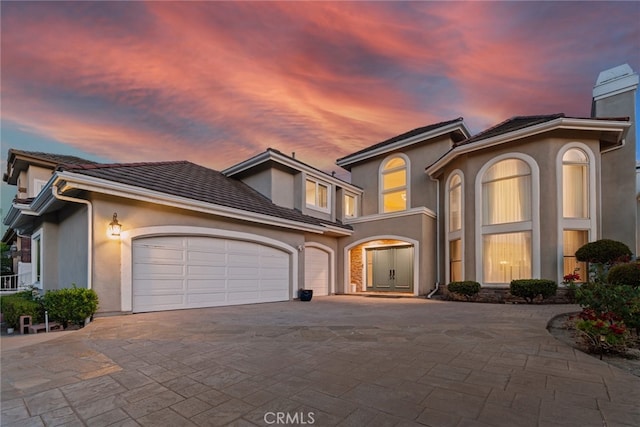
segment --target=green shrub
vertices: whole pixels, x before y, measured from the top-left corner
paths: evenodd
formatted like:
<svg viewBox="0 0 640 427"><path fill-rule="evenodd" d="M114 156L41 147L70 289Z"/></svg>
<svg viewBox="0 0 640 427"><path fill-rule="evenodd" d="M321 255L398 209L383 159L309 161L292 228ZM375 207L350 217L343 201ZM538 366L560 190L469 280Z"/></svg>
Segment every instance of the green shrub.
<svg viewBox="0 0 640 427"><path fill-rule="evenodd" d="M628 261L633 254L627 245L621 242L608 239L603 239L597 241L588 243L579 248L575 255L578 261L585 262L603 264L612 264L618 262Z"/></svg>
<svg viewBox="0 0 640 427"><path fill-rule="evenodd" d="M640 287L635 287L627 285L611 285L599 283L587 283L579 287L576 291L576 302L586 309L593 310L598 317L609 317L613 316L617 317L621 320L630 328L640 329Z"/></svg>
<svg viewBox="0 0 640 427"><path fill-rule="evenodd" d="M640 287L640 262L637 261L629 263L619 264L610 269L607 278L607 282L612 285L628 285L636 288Z"/></svg>
<svg viewBox="0 0 640 427"><path fill-rule="evenodd" d="M472 281L456 281L448 284L447 287L448 291L457 294L464 296L469 300L480 292L481 286L478 282Z"/></svg>
<svg viewBox="0 0 640 427"><path fill-rule="evenodd" d="M84 320L92 315L96 312L98 305L98 297L94 290L91 289L77 288L74 284L73 287L57 290L47 292L44 296L43 300L45 308L48 312L50 319L62 323L65 328L71 323L82 326L84 325Z"/></svg>
<svg viewBox="0 0 640 427"><path fill-rule="evenodd" d="M12 295L3 296L1 299L1 312L2 310L4 320L9 328L17 329L19 326L19 322L20 316L32 316L32 323L38 323L42 321L43 317L43 312L41 304L39 302L32 300L31 294L30 290Z"/></svg>
<svg viewBox="0 0 640 427"><path fill-rule="evenodd" d="M552 280L542 279L522 279L510 281L510 292L511 294L525 299L527 303L531 303L538 297L545 299L556 294L558 286L556 282Z"/></svg>

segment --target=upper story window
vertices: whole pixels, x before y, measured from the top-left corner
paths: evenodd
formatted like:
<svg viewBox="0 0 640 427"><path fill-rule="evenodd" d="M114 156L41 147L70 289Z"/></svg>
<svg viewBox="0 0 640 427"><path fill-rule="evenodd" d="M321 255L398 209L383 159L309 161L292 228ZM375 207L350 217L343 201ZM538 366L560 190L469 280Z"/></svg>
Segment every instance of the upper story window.
<svg viewBox="0 0 640 427"><path fill-rule="evenodd" d="M477 237L477 260L478 276L482 278L483 283L499 283L506 284L515 279L533 278L539 271L539 258L536 251L539 246L539 219L534 214L534 205L538 206L538 170L534 160L524 155L515 155L486 166L485 172L481 170L478 185L480 193L476 201L482 205L478 207L481 215ZM535 177L532 175L535 167Z"/></svg>
<svg viewBox="0 0 640 427"><path fill-rule="evenodd" d="M408 163L406 159L400 156L394 156L384 162L381 169L381 183L380 187L381 195L381 209L383 213L407 210L408 188Z"/></svg>
<svg viewBox="0 0 640 427"><path fill-rule="evenodd" d="M33 182L33 192L30 197L36 197L46 185L48 181L38 179L34 179Z"/></svg>
<svg viewBox="0 0 640 427"><path fill-rule="evenodd" d="M456 231L462 229L462 214L461 216L462 208L462 181L460 175L456 174L451 178L449 186L449 231Z"/></svg>
<svg viewBox="0 0 640 427"><path fill-rule="evenodd" d="M329 210L329 185L308 178L306 181L306 206L311 207L317 208L323 210Z"/></svg>
<svg viewBox="0 0 640 427"><path fill-rule="evenodd" d="M355 196L351 194L345 194L344 197L344 213L345 217L353 217L357 216L356 200L356 196Z"/></svg>
<svg viewBox="0 0 640 427"><path fill-rule="evenodd" d="M482 178L483 218L483 225L491 225L527 221L531 220L531 169L527 163L519 159L506 159L495 164L486 171Z"/></svg>
<svg viewBox="0 0 640 427"><path fill-rule="evenodd" d="M585 152L577 148L573 148L566 151L563 156L562 161L563 203L563 218L589 218L589 160Z"/></svg>

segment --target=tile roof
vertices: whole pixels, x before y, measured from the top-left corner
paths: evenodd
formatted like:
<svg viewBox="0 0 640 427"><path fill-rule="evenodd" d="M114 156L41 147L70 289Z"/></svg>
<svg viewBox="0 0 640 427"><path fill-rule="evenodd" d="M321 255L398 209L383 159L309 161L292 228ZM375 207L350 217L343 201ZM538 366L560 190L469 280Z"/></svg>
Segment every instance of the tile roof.
<svg viewBox="0 0 640 427"><path fill-rule="evenodd" d="M371 151L394 143L395 142L410 138L414 136L434 130L454 123L463 121L463 117L458 117L458 118L429 125L414 129L386 140L365 148L356 152L352 153L337 160L338 163L344 159Z"/></svg>
<svg viewBox="0 0 640 427"><path fill-rule="evenodd" d="M557 119L558 118L564 118L566 114L560 113L556 113L558 114L523 116L516 116L506 120L467 139L454 144L454 147L463 145L475 142L529 127Z"/></svg>
<svg viewBox="0 0 640 427"><path fill-rule="evenodd" d="M58 165L68 165L91 164L95 164L95 162L75 156L69 155L65 155L48 153L33 151L27 151L14 149L10 149L10 155L19 155L27 157L30 157L51 163L54 163Z"/></svg>
<svg viewBox="0 0 640 427"><path fill-rule="evenodd" d="M220 172L186 161L170 161L166 162L115 164L91 164L62 166L60 170L133 186L162 193L255 213L313 225L319 225L326 224L346 229L352 228L339 222L324 221L301 213L300 211L279 206L260 193L241 181L227 177Z"/></svg>

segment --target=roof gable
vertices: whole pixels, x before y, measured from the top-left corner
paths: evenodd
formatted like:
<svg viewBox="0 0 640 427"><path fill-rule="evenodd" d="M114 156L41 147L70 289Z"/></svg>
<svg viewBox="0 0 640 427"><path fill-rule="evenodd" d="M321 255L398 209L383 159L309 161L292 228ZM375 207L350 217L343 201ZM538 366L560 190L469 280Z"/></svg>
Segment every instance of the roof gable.
<svg viewBox="0 0 640 427"><path fill-rule="evenodd" d="M463 122L463 118L461 117L455 119L441 122L417 128L375 144L341 158L336 161L338 165L349 170L352 165L384 153L401 148L416 144L446 133L451 133L453 141L461 140L469 136L470 134Z"/></svg>

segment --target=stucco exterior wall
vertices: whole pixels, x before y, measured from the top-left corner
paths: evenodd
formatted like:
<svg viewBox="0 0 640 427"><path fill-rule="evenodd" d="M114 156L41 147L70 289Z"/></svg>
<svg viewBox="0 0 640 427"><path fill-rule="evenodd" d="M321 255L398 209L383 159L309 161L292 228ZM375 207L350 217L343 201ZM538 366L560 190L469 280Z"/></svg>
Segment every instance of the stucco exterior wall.
<svg viewBox="0 0 640 427"><path fill-rule="evenodd" d="M175 208L166 207L149 203L94 194L91 198L94 208L94 257L93 286L100 298L99 313L120 312L121 302L120 284L121 280L121 241L110 239L106 234L107 225L111 221L113 212L117 212L119 221L122 225L124 231L153 226L187 226L229 230L260 235L280 241L295 248L304 244L304 233L279 227L254 225L249 223Z"/></svg>
<svg viewBox="0 0 640 427"><path fill-rule="evenodd" d="M633 251L636 247L636 208L635 203L631 203L636 199L637 192L635 182L636 143L635 100L636 90L632 90L594 102L594 112L597 117L631 117L630 126L623 147L602 154L602 188L611 190L602 192L602 236L625 243Z"/></svg>
<svg viewBox="0 0 640 427"><path fill-rule="evenodd" d="M61 288L59 281L59 267L60 260L65 260L65 254L58 252L59 227L56 223L45 221L41 227L42 232L41 236L42 252L42 267L41 274L44 290L52 290ZM32 243L32 265L35 267L36 256L33 251L35 249Z"/></svg>
<svg viewBox="0 0 640 427"><path fill-rule="evenodd" d="M463 186L464 190L463 197L464 210L463 223L463 246L464 279L482 282L482 277L478 277L476 267L481 255L476 248L476 212L480 212L481 206L477 206L476 194L479 187L477 182L483 178L479 174L483 167L497 157L522 154L533 158L539 170L539 222L540 249L534 253L538 259L540 270L536 276L557 281L562 268L559 264L558 248L561 243L561 209L559 196L561 189L558 173L560 150L568 144L578 142L585 146L593 153L595 160L594 168L597 176L600 169L599 141L593 139L593 135L582 132L557 131L542 137L533 137L491 148L462 155L447 165L439 176L441 188L441 214L440 229L442 237L440 246L441 260L440 264L444 273L448 267L448 261L445 256L448 239L444 216L448 208L445 204L446 184L447 178L456 170L461 171L464 179ZM595 195L598 201L600 196L600 188L596 182ZM599 238L593 235L592 240Z"/></svg>
<svg viewBox="0 0 640 427"><path fill-rule="evenodd" d="M88 240L86 235L88 228L88 219L87 214L88 208L84 205L71 205L59 213L58 240L58 244L57 251L60 255L61 259L57 282L60 288L70 287L74 283L78 287L87 288L88 260Z"/></svg>

